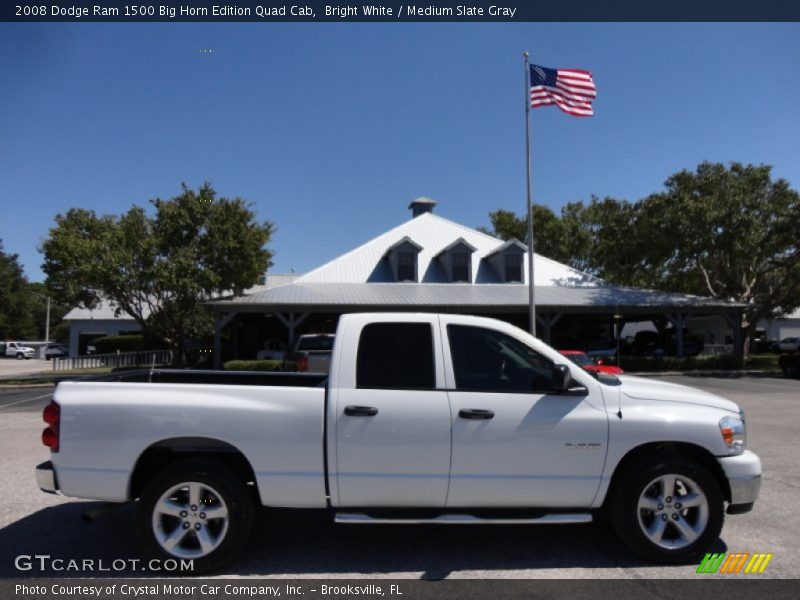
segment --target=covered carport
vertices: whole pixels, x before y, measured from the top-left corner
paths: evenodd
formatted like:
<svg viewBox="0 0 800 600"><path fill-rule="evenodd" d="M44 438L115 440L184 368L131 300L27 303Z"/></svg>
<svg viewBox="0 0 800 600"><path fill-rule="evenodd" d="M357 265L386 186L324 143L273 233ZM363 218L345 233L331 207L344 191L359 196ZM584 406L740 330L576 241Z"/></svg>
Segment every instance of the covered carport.
<svg viewBox="0 0 800 600"><path fill-rule="evenodd" d="M272 319L290 345L304 328L324 317L322 326L332 332L339 315L356 312L435 312L469 314L500 318L527 329L528 290L526 285L493 284L358 283L296 282L214 302L215 328L215 369L222 365L224 328L247 315L260 314ZM617 340L625 323L657 319L671 324L675 331L677 356L684 356L684 330L692 317L720 316L729 327L733 353L742 356L742 315L743 305L705 297L607 285L586 286L536 286L537 336L550 343L559 329L572 322L589 323L603 331L612 331Z"/></svg>

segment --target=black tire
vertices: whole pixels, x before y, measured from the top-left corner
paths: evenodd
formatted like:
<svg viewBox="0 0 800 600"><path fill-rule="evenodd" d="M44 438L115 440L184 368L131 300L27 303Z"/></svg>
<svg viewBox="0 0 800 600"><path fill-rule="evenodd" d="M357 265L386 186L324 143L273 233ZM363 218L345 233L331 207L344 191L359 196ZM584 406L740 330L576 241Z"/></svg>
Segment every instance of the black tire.
<svg viewBox="0 0 800 600"><path fill-rule="evenodd" d="M182 574L190 576L218 570L232 561L243 549L251 532L254 516L254 502L252 490L248 488L242 474L230 468L223 462L211 459L207 460L189 459L174 464L161 471L144 489L139 502L136 527L141 546L149 557L165 559L193 559L193 569ZM179 532L184 522L181 517L155 516L155 509L163 495L183 483L200 483L204 494L196 512L187 509L186 522L190 525L175 552L167 551L157 538L155 521L158 521L162 535ZM216 542L216 547L207 553L192 557L191 552L203 552L194 528L199 520ZM203 507L223 507L227 509L227 526L222 526L222 519L200 519ZM175 498L188 500L188 484L185 489L175 492ZM180 575L176 572L170 575Z"/></svg>
<svg viewBox="0 0 800 600"><path fill-rule="evenodd" d="M635 554L649 561L667 564L680 564L698 560L719 538L724 519L724 498L719 486L713 476L695 461L676 454L659 454L644 457L628 467L609 495L609 501L606 506L609 519L616 534ZM676 494L670 504L661 503L659 512L640 509L639 504L641 496L654 494L658 484L651 486L653 482L664 476L677 475ZM702 508L677 509L674 503L681 498L680 492L688 490L690 485L696 486L705 495L707 512ZM681 546L681 534L673 519L692 526L700 525L701 534L692 542ZM665 517L664 534L660 545L651 540L643 528L660 526L657 519ZM672 543L675 547L664 547ZM673 518L678 512L678 519Z"/></svg>
<svg viewBox="0 0 800 600"><path fill-rule="evenodd" d="M19 360L23 360L24 358L24 354L22 353L17 353L16 355L16 359Z"/></svg>

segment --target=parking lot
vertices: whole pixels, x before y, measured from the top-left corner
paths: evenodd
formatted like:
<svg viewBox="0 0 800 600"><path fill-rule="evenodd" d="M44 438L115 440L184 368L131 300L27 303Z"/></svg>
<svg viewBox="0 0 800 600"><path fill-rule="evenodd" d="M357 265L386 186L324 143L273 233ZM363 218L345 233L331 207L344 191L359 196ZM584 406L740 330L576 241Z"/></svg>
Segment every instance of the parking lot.
<svg viewBox="0 0 800 600"><path fill-rule="evenodd" d="M14 358L0 357L0 385L3 378L28 375L34 373L52 370L53 367L51 362L44 359L35 358L24 360L17 360Z"/></svg>
<svg viewBox="0 0 800 600"><path fill-rule="evenodd" d="M647 565L632 557L603 525L577 526L333 526L325 513L297 511L264 511L243 557L224 574L263 577L368 578L685 578L696 577L694 566L667 567ZM21 573L14 568L14 557L20 554L45 554L63 558L128 559L138 556L131 533L133 506L121 508L88 525L80 520L81 513L99 504L40 493L34 481L33 467L49 457L39 438L42 426L40 413L53 388L47 387L22 389L0 389L0 455L3 477L4 501L0 506L0 577L36 576L40 573ZM796 577L800 569L797 533L800 529L800 472L797 468L797 435L800 431L800 381L766 377L720 378L676 376L661 379L702 388L739 402L747 414L749 447L759 454L765 467L761 494L753 512L727 518L716 552L770 552L775 555L763 577Z"/></svg>

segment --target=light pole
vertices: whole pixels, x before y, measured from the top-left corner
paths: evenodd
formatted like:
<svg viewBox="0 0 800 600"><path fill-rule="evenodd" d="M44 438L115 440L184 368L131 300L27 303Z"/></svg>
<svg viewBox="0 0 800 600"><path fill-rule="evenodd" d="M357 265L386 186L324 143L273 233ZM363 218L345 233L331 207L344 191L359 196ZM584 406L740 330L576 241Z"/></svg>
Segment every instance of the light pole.
<svg viewBox="0 0 800 600"><path fill-rule="evenodd" d="M617 353L616 351L617 357L617 367L620 368L620 347L621 343L620 342L621 336L620 321L623 315L618 314L614 314L613 317L615 320L616 337Z"/></svg>
<svg viewBox="0 0 800 600"><path fill-rule="evenodd" d="M46 314L45 335L45 342L49 344L50 319L51 300L49 295L45 296L36 292L30 292L34 295L41 298L46 298L47 302Z"/></svg>

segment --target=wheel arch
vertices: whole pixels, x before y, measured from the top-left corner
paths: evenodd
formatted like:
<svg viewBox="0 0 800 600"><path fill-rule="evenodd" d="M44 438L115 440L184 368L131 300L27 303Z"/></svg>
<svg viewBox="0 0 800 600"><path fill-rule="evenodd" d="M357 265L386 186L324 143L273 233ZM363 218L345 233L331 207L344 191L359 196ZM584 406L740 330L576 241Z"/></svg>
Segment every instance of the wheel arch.
<svg viewBox="0 0 800 600"><path fill-rule="evenodd" d="M243 452L228 442L208 437L175 437L162 440L152 444L141 453L137 460L129 479L128 492L128 499L135 499L139 497L149 481L160 472L176 462L187 459L201 459L205 458L221 461L243 477L246 483L252 482L257 489L257 482L253 467Z"/></svg>
<svg viewBox="0 0 800 600"><path fill-rule="evenodd" d="M694 460L709 472L719 486L724 498L727 502L731 502L731 491L729 482L719 462L713 454L705 448L696 444L685 442L652 442L639 445L628 451L618 463L612 475L603 503L604 508L612 496L614 491L621 481L625 472L641 460L645 460L649 456L654 457L668 455L676 455Z"/></svg>

